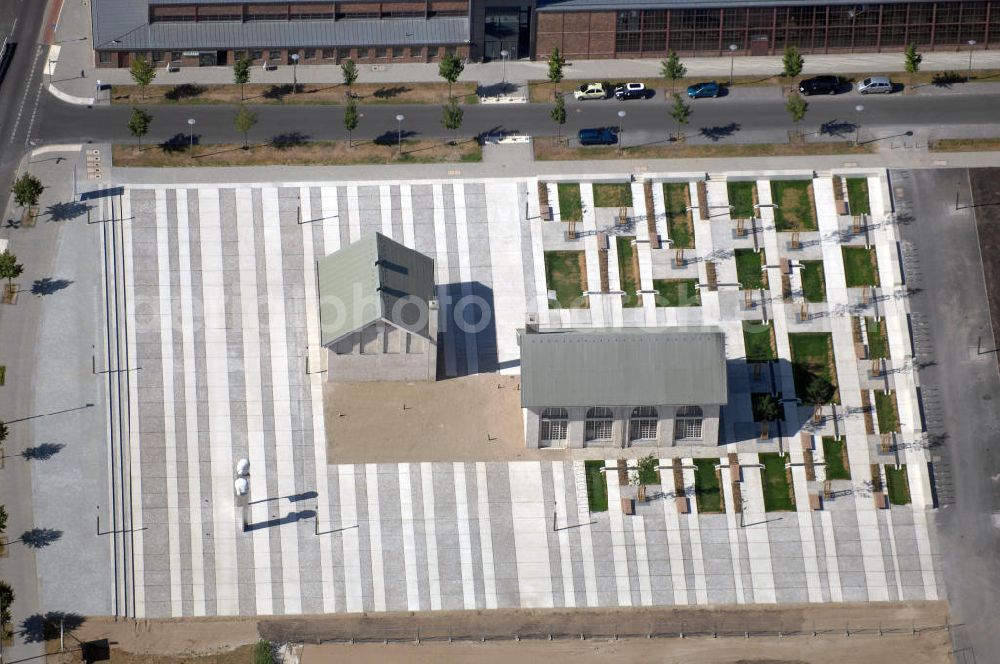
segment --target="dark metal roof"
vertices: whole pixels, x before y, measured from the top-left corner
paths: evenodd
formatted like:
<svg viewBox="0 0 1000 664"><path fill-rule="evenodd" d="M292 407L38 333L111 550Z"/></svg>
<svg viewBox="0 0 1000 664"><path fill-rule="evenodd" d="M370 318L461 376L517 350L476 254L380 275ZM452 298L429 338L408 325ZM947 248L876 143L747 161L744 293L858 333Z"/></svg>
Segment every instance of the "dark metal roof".
<svg viewBox="0 0 1000 664"><path fill-rule="evenodd" d="M711 9L749 7L822 6L830 5L861 6L865 4L859 0L538 0L537 11L614 11L664 9ZM902 3L910 0L882 0L882 4Z"/></svg>
<svg viewBox="0 0 1000 664"><path fill-rule="evenodd" d="M715 328L594 328L552 330L534 333L518 332L521 351L521 401L523 407L562 407L725 404L728 397L724 333Z"/></svg>
<svg viewBox="0 0 1000 664"><path fill-rule="evenodd" d="M470 36L468 17L451 17L424 19L390 19L282 21L148 23L148 0L92 0L92 16L95 48L114 50L182 50L247 48L328 47L366 45L379 46L403 46L436 44L455 45L467 42Z"/></svg>

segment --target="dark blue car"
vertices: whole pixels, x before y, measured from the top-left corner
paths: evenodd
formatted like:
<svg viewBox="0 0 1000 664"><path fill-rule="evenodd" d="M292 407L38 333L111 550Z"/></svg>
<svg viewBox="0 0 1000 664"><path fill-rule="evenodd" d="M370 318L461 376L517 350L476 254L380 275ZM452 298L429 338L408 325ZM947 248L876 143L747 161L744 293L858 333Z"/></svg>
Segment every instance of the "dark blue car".
<svg viewBox="0 0 1000 664"><path fill-rule="evenodd" d="M613 145L618 142L618 138L616 129L607 127L601 128L591 128L581 129L578 134L578 138L580 145L586 146L595 145Z"/></svg>
<svg viewBox="0 0 1000 664"><path fill-rule="evenodd" d="M691 85L687 89L687 94L690 98L717 97L722 93L722 87L715 81L709 82L702 82Z"/></svg>

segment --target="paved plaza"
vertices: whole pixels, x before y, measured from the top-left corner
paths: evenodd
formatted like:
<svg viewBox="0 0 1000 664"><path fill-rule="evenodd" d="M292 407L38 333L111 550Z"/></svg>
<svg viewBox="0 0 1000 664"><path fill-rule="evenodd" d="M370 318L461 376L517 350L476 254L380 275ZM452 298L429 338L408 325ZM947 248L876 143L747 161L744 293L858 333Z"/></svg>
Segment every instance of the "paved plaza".
<svg viewBox="0 0 1000 664"><path fill-rule="evenodd" d="M707 205L693 209L694 246L679 267L674 250L651 248L643 179L632 182L628 223L616 228L609 210L597 207L588 177L559 179L580 184L583 215L578 239L567 239L555 179L545 181L554 220L542 222L537 179L161 186L133 184L100 204L101 218L120 217L121 243L104 244L122 263L117 279L127 302L119 327L136 369L125 393L131 444L122 461L131 471L131 558L118 577L138 616L291 614L320 612L936 599L944 595L929 509L932 504L889 189L884 171L853 174L867 180L872 213L861 230L837 210L832 173L711 174L703 189ZM723 410L722 446L552 452L552 461L346 464L327 458L323 412L324 352L320 346L315 260L376 230L434 258L444 334L444 375L519 371L516 331L533 312L543 326L716 325L726 333L730 402ZM830 333L840 402L814 421L811 408L787 401L784 421L763 441L752 411L751 393L794 391L789 333ZM608 466L651 452L666 466L679 458L691 513L679 511L674 481L655 488L632 516L621 513L621 498L635 493L607 471L609 511L589 512L583 457L607 459ZM652 293L655 280L694 278L700 285L700 306L662 307L653 296L624 308L615 234L635 236L640 291ZM569 249L585 252L588 308L550 310L544 252ZM811 180L818 230L796 234L776 231L768 178ZM739 495L722 481L725 513L699 513L692 459L718 458L724 476L732 453L742 467ZM787 452L795 510L766 512L758 452ZM873 379L870 360L859 359L852 317L884 319L888 346L885 371ZM744 321L771 321L777 362L759 376L745 362ZM740 236L728 210L727 179L756 179L760 218ZM847 286L842 249L874 247L880 285L870 291ZM830 480L822 511L811 509L810 500L825 484L822 437L844 438L851 479ZM900 464L908 481L910 504L876 509L872 474ZM735 249L764 249L768 287L747 296L738 283ZM660 181L686 182L692 202L699 200L701 174L647 174L654 186L655 230L664 241L671 236ZM873 431L866 395L875 389L894 393L899 424L896 433ZM249 528L243 532L233 496L233 467L243 456L252 460ZM804 303L799 271L782 261L823 261L825 302ZM608 233L606 278L598 270L603 233ZM483 323L459 328L456 315Z"/></svg>

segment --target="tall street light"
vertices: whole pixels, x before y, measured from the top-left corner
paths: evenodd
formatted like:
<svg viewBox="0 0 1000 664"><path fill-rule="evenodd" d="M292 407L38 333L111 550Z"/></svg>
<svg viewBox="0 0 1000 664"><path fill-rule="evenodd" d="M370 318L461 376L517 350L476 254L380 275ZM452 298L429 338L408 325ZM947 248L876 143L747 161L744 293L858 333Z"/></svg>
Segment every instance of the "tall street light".
<svg viewBox="0 0 1000 664"><path fill-rule="evenodd" d="M402 152L402 131L401 127L402 123L405 118L404 114L397 114L396 118L398 125L397 135L398 139L398 152L401 156Z"/></svg>
<svg viewBox="0 0 1000 664"><path fill-rule="evenodd" d="M856 124L856 136L855 145L856 147L860 145L859 136L860 138L860 130L861 124L860 117L861 119L861 114L864 110L864 105L857 105L855 109L858 114L858 118Z"/></svg>
<svg viewBox="0 0 1000 664"><path fill-rule="evenodd" d="M729 86L732 87L733 86L734 72L734 59L735 53L738 48L738 45L734 43L729 45L729 50L731 54L731 68L729 80Z"/></svg>
<svg viewBox="0 0 1000 664"><path fill-rule="evenodd" d="M502 83L505 84L506 82L506 61L509 54L508 50L503 49L500 53L502 60Z"/></svg>
<svg viewBox="0 0 1000 664"><path fill-rule="evenodd" d="M618 134L618 148L619 156L622 152L623 148L623 132L622 128L624 119L626 116L626 111L620 109L617 113L619 119Z"/></svg>
<svg viewBox="0 0 1000 664"><path fill-rule="evenodd" d="M294 53L290 55L293 65L293 94L295 94L297 90L297 66L299 59L299 53Z"/></svg>
<svg viewBox="0 0 1000 664"><path fill-rule="evenodd" d="M196 122L195 118L190 118L186 121L190 128L190 146L193 151L194 129Z"/></svg>
<svg viewBox="0 0 1000 664"><path fill-rule="evenodd" d="M969 59L968 72L967 79L971 79L972 68L973 58L973 50L976 44L977 44L976 40L971 39L966 42L970 48L969 53Z"/></svg>

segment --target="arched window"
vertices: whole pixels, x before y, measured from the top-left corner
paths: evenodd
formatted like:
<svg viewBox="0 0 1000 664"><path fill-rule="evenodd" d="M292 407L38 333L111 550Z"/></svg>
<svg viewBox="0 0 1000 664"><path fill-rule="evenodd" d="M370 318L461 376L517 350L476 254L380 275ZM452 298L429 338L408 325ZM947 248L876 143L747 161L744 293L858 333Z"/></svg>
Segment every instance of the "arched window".
<svg viewBox="0 0 1000 664"><path fill-rule="evenodd" d="M702 435L702 427L703 413L701 407L697 406L686 406L678 408L675 419L675 440L694 439L701 439Z"/></svg>
<svg viewBox="0 0 1000 664"><path fill-rule="evenodd" d="M655 407L649 406L642 406L633 408L630 419L629 436L629 441L651 440L655 440L657 436L658 413Z"/></svg>
<svg viewBox="0 0 1000 664"><path fill-rule="evenodd" d="M565 441L567 436L567 429L568 413L565 408L547 408L542 411L540 427L540 440L543 444L548 443Z"/></svg>
<svg viewBox="0 0 1000 664"><path fill-rule="evenodd" d="M585 441L609 441L612 437L613 413L610 408L602 407L593 407L587 410L585 428Z"/></svg>

